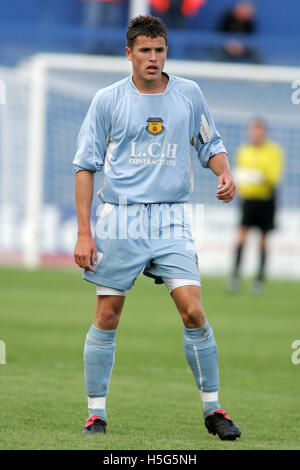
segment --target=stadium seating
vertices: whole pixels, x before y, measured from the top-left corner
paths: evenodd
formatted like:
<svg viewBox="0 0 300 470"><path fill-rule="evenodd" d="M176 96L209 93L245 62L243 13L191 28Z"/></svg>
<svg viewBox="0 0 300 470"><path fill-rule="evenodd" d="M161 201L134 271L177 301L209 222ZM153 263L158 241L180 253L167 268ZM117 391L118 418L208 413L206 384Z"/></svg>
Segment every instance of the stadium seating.
<svg viewBox="0 0 300 470"><path fill-rule="evenodd" d="M127 22L128 8L127 2L123 2L121 13L115 26L108 27L90 28L84 21L84 10L86 2L75 0L50 0L43 2L36 0L1 0L0 9L0 63L13 66L24 56L43 51L50 52L87 53L117 55L123 55L125 45L124 34ZM265 0L259 4L257 14L257 23L258 33L251 37L244 37L247 44L255 46L259 53L262 62L266 64L289 65L298 65L298 55L300 40L298 35L296 18L300 16L300 3L296 0L290 0L288 8L282 9L282 4L280 0ZM224 43L224 35L215 32L216 25L221 15L233 2L215 2L208 0L196 16L187 20L188 29L183 31L177 30L170 30L169 51L169 57L176 59L207 60L216 60L215 52L216 48Z"/></svg>

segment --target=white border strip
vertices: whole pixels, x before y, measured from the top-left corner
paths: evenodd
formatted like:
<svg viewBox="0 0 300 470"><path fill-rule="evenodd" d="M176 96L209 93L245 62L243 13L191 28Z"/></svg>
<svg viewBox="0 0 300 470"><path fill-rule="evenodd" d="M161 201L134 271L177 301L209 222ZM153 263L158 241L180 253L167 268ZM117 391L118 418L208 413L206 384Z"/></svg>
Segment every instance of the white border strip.
<svg viewBox="0 0 300 470"><path fill-rule="evenodd" d="M198 61L186 61L169 59L166 63L166 71L183 76L196 77L202 77L224 79L230 79L256 81L291 82L300 77L300 67L295 67L243 64L228 64L212 62ZM41 65L50 68L69 70L80 70L101 71L106 70L110 72L125 73L131 73L131 62L124 57L106 56L100 56L77 54L50 54L36 54L30 61L37 62ZM22 66L26 66L28 62L24 62Z"/></svg>

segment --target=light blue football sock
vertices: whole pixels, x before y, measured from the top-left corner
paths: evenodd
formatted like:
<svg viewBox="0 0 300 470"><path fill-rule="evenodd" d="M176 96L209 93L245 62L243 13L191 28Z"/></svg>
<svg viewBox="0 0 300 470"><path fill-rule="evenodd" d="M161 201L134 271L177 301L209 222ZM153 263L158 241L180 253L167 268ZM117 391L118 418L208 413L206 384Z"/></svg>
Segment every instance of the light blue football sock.
<svg viewBox="0 0 300 470"><path fill-rule="evenodd" d="M89 416L95 415L105 420L107 419L105 403L111 375L114 363L116 342L115 342L116 330L103 330L92 325L86 337L84 349L84 368L86 389L88 400Z"/></svg>
<svg viewBox="0 0 300 470"><path fill-rule="evenodd" d="M219 377L217 351L217 347L212 329L207 320L206 323L200 328L186 328L184 325L184 350L187 361L192 371L201 396L204 416L211 414L215 411L220 408L218 400Z"/></svg>

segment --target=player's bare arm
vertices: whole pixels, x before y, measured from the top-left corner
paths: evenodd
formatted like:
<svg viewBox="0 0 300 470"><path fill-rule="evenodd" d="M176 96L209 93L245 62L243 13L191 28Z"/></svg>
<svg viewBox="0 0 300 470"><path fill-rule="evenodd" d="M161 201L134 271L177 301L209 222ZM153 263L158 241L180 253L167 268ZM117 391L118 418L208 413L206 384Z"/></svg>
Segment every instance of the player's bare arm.
<svg viewBox="0 0 300 470"><path fill-rule="evenodd" d="M79 171L76 173L75 186L75 197L77 213L78 233L78 237L74 252L75 263L80 267L91 271L95 270L91 263L91 257L93 265L96 265L97 252L95 243L92 236L90 224L90 212L93 195L94 179L94 174L89 171Z"/></svg>
<svg viewBox="0 0 300 470"><path fill-rule="evenodd" d="M232 201L236 193L236 189L235 185L229 164L228 157L226 153L222 152L222 153L217 154L210 158L208 166L218 177L217 187L218 189L216 195L217 198L225 203Z"/></svg>

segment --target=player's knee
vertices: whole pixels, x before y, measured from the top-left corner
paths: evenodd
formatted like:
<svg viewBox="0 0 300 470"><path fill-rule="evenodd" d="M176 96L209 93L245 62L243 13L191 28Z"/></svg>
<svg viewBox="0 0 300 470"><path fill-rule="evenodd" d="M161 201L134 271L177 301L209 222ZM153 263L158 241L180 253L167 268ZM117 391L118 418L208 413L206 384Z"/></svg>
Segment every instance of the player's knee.
<svg viewBox="0 0 300 470"><path fill-rule="evenodd" d="M118 325L119 321L120 313L112 308L107 307L105 308L97 311L95 317L95 321L94 323L97 328L104 329L116 329Z"/></svg>
<svg viewBox="0 0 300 470"><path fill-rule="evenodd" d="M188 305L182 312L181 310L181 315L185 326L188 328L197 328L202 327L205 323L206 320L205 315L203 309L201 305L197 303L196 303Z"/></svg>

